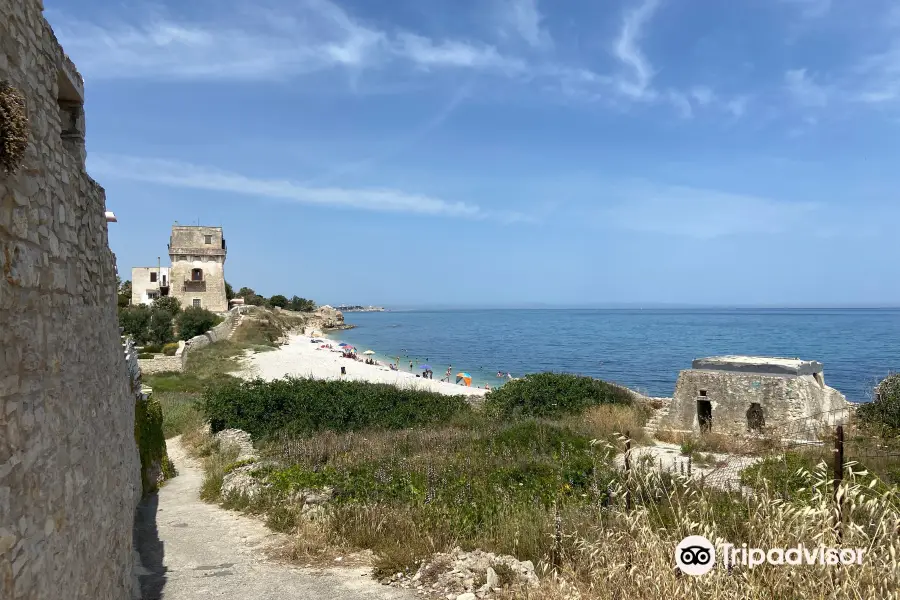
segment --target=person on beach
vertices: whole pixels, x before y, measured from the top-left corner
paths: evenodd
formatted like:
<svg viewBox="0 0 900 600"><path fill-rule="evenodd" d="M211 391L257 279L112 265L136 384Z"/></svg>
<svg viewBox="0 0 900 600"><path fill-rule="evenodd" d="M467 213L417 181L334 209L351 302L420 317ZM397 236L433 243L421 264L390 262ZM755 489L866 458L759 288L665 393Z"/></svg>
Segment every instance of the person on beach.
<svg viewBox="0 0 900 600"><path fill-rule="evenodd" d="M414 362L410 361L410 365L409 367L411 372L413 369L413 363Z"/></svg>
<svg viewBox="0 0 900 600"><path fill-rule="evenodd" d="M445 375L446 381L449 383L451 380L452 365L447 368Z"/></svg>
<svg viewBox="0 0 900 600"><path fill-rule="evenodd" d="M503 373L502 372L498 370L496 377L501 378L503 377Z"/></svg>
<svg viewBox="0 0 900 600"><path fill-rule="evenodd" d="M508 380L512 380L513 378L511 374L511 373L508 372L506 375L506 376Z"/></svg>

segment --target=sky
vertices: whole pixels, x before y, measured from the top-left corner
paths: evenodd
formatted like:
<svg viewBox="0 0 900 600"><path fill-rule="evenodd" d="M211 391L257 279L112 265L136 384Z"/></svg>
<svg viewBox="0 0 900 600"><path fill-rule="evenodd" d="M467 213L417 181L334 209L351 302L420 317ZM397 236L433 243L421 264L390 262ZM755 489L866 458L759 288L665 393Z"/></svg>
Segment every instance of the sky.
<svg viewBox="0 0 900 600"><path fill-rule="evenodd" d="M660 304L812 306L900 304L900 264L897 241L900 138L900 5L886 0L580 0L180 0L148 1L45 0L46 17L86 80L88 172L107 190L107 209L117 213L108 235L121 273L165 259L172 224L222 225L228 245L225 277L233 286L336 304L508 306L537 303L553 305Z"/></svg>

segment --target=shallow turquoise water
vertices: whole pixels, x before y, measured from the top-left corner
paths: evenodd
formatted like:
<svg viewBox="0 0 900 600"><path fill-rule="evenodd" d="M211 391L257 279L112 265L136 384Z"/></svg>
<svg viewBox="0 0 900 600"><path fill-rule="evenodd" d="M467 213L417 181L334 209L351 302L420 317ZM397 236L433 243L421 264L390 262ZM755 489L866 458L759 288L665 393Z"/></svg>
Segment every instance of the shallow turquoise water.
<svg viewBox="0 0 900 600"><path fill-rule="evenodd" d="M428 360L438 380L451 363L456 371L465 370L476 379L472 384L497 386L497 370L520 376L528 372L557 371L583 374L614 381L655 396L671 396L679 369L689 368L694 358L725 354L745 354L796 357L823 362L826 383L842 391L850 400L867 401L873 383L893 370L900 370L900 309L784 309L646 310L496 310L460 310L347 313L344 320L357 327L334 335L364 350L370 348L382 356L401 357L401 366L409 371L409 359Z"/></svg>

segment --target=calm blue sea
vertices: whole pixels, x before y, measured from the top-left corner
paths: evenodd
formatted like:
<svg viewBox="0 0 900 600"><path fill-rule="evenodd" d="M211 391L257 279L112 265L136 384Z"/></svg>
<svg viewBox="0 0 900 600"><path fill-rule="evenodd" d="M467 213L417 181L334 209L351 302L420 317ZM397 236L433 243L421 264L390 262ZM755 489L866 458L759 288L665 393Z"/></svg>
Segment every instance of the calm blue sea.
<svg viewBox="0 0 900 600"><path fill-rule="evenodd" d="M823 362L826 382L856 401L868 401L872 384L893 370L900 370L900 309L656 309L652 310L546 309L497 309L346 313L345 321L357 327L334 335L361 349L372 349L381 357L401 357L401 366L408 371L410 358L430 364L438 379L451 363L455 372L465 370L474 377L473 385L498 384L497 370L520 376L530 372L551 371L576 373L611 380L654 396L672 396L678 371L690 367L693 358L725 354L741 354L796 357Z"/></svg>

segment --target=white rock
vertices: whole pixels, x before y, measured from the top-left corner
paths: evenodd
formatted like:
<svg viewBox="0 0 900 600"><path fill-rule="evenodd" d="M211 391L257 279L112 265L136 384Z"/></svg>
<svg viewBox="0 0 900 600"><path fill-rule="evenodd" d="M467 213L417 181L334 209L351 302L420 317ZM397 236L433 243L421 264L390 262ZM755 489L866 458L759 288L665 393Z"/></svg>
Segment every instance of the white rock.
<svg viewBox="0 0 900 600"><path fill-rule="evenodd" d="M497 574L492 567L488 567L486 571L486 581L487 591L491 589L495 588L499 586L499 579Z"/></svg>
<svg viewBox="0 0 900 600"><path fill-rule="evenodd" d="M473 593L469 592L456 596L456 600L476 600L476 595Z"/></svg>

